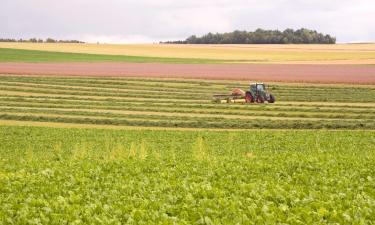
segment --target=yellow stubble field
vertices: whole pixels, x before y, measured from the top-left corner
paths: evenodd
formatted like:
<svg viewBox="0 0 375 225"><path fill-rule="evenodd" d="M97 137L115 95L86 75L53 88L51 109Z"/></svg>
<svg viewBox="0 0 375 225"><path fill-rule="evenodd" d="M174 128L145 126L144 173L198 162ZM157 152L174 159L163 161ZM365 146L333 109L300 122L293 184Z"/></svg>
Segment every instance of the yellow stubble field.
<svg viewBox="0 0 375 225"><path fill-rule="evenodd" d="M145 56L150 57L185 58L231 60L241 63L245 63L249 62L256 63L296 63L343 64L375 64L375 44L346 44L324 45L177 45L155 44L76 44L51 43L0 43L0 48L5 48L62 52L97 54L112 55Z"/></svg>

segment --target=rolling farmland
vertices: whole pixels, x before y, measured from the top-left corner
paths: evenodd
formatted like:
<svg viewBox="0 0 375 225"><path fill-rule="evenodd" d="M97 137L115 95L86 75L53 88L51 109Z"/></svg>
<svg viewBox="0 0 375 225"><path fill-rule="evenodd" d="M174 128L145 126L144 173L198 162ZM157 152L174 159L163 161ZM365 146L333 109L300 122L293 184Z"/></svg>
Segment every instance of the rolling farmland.
<svg viewBox="0 0 375 225"><path fill-rule="evenodd" d="M181 78L235 80L258 80L270 82L329 83L364 84L375 84L375 44L309 45L180 45L120 45L68 44L0 43L0 74L58 75L63 76L77 75L84 76L116 76Z"/></svg>
<svg viewBox="0 0 375 225"><path fill-rule="evenodd" d="M83 0L47 1L5 0L0 5L0 225L375 225L375 28L374 24L375 0L324 1L280 0L260 1L224 0L215 1Z"/></svg>
<svg viewBox="0 0 375 225"><path fill-rule="evenodd" d="M28 62L33 60L47 62L57 60L69 62L75 61L99 61L148 62L152 61L157 62L202 63L264 63L268 64L273 63L294 64L298 63L309 64L375 64L375 44L349 44L327 45L157 45L159 44L137 45L83 44L69 44L7 43L0 43L0 52L4 52L0 58L0 60ZM39 55L43 51L47 55ZM8 53L9 57L3 56Z"/></svg>
<svg viewBox="0 0 375 225"><path fill-rule="evenodd" d="M129 46L56 44L0 43L0 72L0 224L372 224L375 220L375 91L373 66L374 54L373 45L353 45L223 46L182 46L176 51L177 46L141 45ZM212 103L211 96L215 93L229 93L234 88L248 89L249 80L255 73L259 76L256 80L269 81L269 91L276 96L276 104ZM23 71L4 74L4 68L10 65ZM67 74L58 74L57 67L66 68ZM152 73L148 69L156 67L165 69ZM189 72L177 74L176 67ZM336 65L338 62L358 65ZM70 68L76 68L77 74L71 73ZM90 74L87 68L99 74ZM256 62L273 64L247 64ZM335 65L310 65L318 63ZM299 76L289 76L290 71ZM121 71L132 67L136 70ZM47 68L43 74L39 69ZM300 61L309 65L299 65Z"/></svg>

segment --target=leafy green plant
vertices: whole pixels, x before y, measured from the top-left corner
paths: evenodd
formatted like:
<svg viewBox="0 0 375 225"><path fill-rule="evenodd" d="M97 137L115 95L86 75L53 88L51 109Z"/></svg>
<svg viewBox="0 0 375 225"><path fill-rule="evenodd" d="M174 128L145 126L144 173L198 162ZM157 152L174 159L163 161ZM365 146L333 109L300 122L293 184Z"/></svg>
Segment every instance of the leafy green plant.
<svg viewBox="0 0 375 225"><path fill-rule="evenodd" d="M373 203L374 189L374 158L375 131L281 130L211 131L115 130L0 126L0 223L8 224L82 224L151 224L263 224L267 223L322 224L370 224L375 220Z"/></svg>

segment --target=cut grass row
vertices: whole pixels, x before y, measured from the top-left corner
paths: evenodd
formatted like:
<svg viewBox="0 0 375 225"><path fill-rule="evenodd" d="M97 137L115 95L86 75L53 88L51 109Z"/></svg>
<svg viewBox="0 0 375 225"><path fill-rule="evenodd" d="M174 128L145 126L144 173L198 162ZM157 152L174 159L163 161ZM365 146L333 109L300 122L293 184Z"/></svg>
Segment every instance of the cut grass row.
<svg viewBox="0 0 375 225"><path fill-rule="evenodd" d="M167 106L128 105L119 107L113 106L93 106L89 104L86 105L82 104L65 104L57 103L53 104L49 103L4 102L0 101L1 105L0 107L5 108L13 107L35 109L41 108L48 109L58 109L67 110L74 109L88 111L99 111L103 112L105 111L117 113L128 112L136 112L140 113L142 112L151 114L156 113L164 113L187 114L199 117L203 115L215 117L216 116L231 116L235 117L258 116L262 116L291 118L295 117L318 118L337 118L370 119L375 118L375 113L373 110L369 111L353 111L331 110L326 111L322 110L302 110L297 108L294 111L287 108L282 109L278 108L270 108L266 110L263 108L245 110L233 110L207 109L205 108L197 109L185 107Z"/></svg>
<svg viewBox="0 0 375 225"><path fill-rule="evenodd" d="M350 103L336 104L338 103L326 104L322 104L317 102L310 104L313 102L279 102L276 104L261 105L255 104L250 105L244 104L213 104L208 101L206 102L182 101L173 101L163 100L138 98L139 99L129 98L116 99L114 98L106 98L100 99L89 96L90 98L82 97L84 98L65 96L67 97L55 96L51 96L43 94L37 95L29 95L25 96L21 93L14 92L21 95L7 95L5 94L1 97L2 101L16 104L20 104L24 103L29 104L41 104L48 105L48 103L54 104L81 105L96 107L108 107L116 109L120 109L130 107L142 107L175 108L200 109L215 110L220 110L224 112L233 110L238 111L278 111L325 112L335 112L337 111L357 113L356 112L372 113L374 110L374 104L370 103L362 103L360 104Z"/></svg>
<svg viewBox="0 0 375 225"><path fill-rule="evenodd" d="M269 107L267 108L284 107L297 107L303 109L319 109L335 109L339 108L343 110L349 109L358 110L373 110L375 106L375 103L371 102L367 103L349 102L345 103L335 102L309 102L287 101L278 101L277 104L250 104L252 105L244 104L212 104L212 102L207 100L198 101L194 100L162 100L155 98L103 98L92 96L79 97L66 95L55 95L51 94L50 96L43 94L38 95L31 93L27 96L27 92L8 92L0 90L1 95L0 98L5 99L19 101L29 101L33 102L38 101L60 101L86 103L110 105L125 105L129 104L138 105L142 104L151 105L162 105L169 106L173 105L180 106L184 106L196 108L202 108L200 107L209 108L232 109L255 109Z"/></svg>
<svg viewBox="0 0 375 225"><path fill-rule="evenodd" d="M175 95L177 99L183 95L204 99L210 98L213 93L228 93L233 87L240 87L246 90L248 88L242 84L235 85L230 83L226 83L212 86L208 85L202 87L201 85L181 88L174 85L179 83L170 83L169 87L164 87L160 84L156 84L153 80L143 81L138 81L134 83L133 79L128 79L132 82L120 84L127 79L117 79L118 83L114 82L110 84L94 81L85 81L92 79L76 79L72 81L65 81L62 79L46 78L30 80L24 77L8 79L6 76L2 81L2 85L11 87L12 84L27 87L32 87L36 89L51 89L73 91L73 90L107 92L114 91L121 93L136 92L140 92L140 95L144 93L162 94L166 92ZM271 92L280 99L286 101L323 101L346 102L371 102L375 97L375 88L371 86L361 87L362 86L348 87L332 87L308 86L310 85L296 87L292 85L281 85L275 84L270 87Z"/></svg>
<svg viewBox="0 0 375 225"><path fill-rule="evenodd" d="M353 114L340 114L306 113L280 113L282 112L248 113L239 114L233 113L222 113L222 114L210 112L198 112L169 110L162 110L142 109L138 110L134 109L128 110L98 109L90 109L79 107L61 107L59 108L38 106L28 107L27 106L17 107L1 106L0 109L4 112L50 113L68 114L74 114L92 116L103 116L111 118L130 118L134 117L146 119L152 117L158 117L158 119L173 120L171 119L192 121L205 120L207 121L212 120L216 121L219 120L235 120L239 123L243 122L243 120L261 119L280 120L335 120L339 119L352 120L356 120L360 121L365 120L374 120L375 116L372 114L363 115Z"/></svg>
<svg viewBox="0 0 375 225"><path fill-rule="evenodd" d="M94 95L98 96L115 97L138 97L147 98L170 99L178 99L185 100L183 99L200 100L204 101L211 98L211 94L216 92L200 92L200 90L194 93L192 88L190 92L177 91L142 89L111 89L101 88L79 87L51 85L21 84L2 82L0 84L0 90L5 91L26 91L32 93L37 93L52 94L92 96ZM331 91L329 89L322 91L313 89L301 91L294 91L286 89L282 92L272 91L273 94L277 96L279 100L290 101L325 101L348 102L355 102L357 98L361 102L371 102L375 96L375 91L371 90L362 90L358 91L341 89L343 90Z"/></svg>
<svg viewBox="0 0 375 225"><path fill-rule="evenodd" d="M240 123L235 120L216 120L212 122L204 119L200 120L189 121L183 120L179 121L169 120L148 120L140 119L134 120L130 118L128 119L118 119L94 118L78 116L66 116L66 117L58 115L54 116L26 114L6 114L0 114L0 120L34 121L47 122L59 122L79 124L87 124L110 125L127 126L160 127L164 127L168 128L172 127L179 128L209 128L232 129L352 129L350 130L359 129L375 129L375 122L372 120L343 120L339 122L335 120L320 121L318 120L293 120L287 119L283 120L255 119L250 120Z"/></svg>
<svg viewBox="0 0 375 225"><path fill-rule="evenodd" d="M41 107L48 108L73 108L77 109L120 110L134 110L164 112L181 112L200 113L223 114L228 114L245 115L248 113L282 113L295 114L299 113L310 114L354 114L359 116L366 115L375 115L375 111L372 107L367 108L353 109L329 107L318 108L314 107L298 107L284 106L236 107L219 107L215 106L211 107L207 107L203 105L193 105L189 104L185 105L171 104L160 104L154 103L150 104L146 103L140 103L128 102L124 103L92 102L74 101L54 100L52 101L45 99L39 101L31 100L9 98L5 99L0 98L0 102L3 106L32 107L36 108Z"/></svg>
<svg viewBox="0 0 375 225"><path fill-rule="evenodd" d="M124 78L118 78L104 77L100 78L96 77L47 77L29 76L13 75L11 76L1 75L2 81L11 82L27 82L37 84L70 85L85 87L92 87L123 88L129 89L130 88L140 89L145 88L149 89L160 88L168 90L172 88L172 90L185 90L208 91L221 91L237 87L248 88L248 82L226 81L218 81L186 79L153 78L136 78L132 77ZM283 91L285 90L298 91L305 91L311 89L321 92L326 90L335 91L343 91L341 90L349 91L372 92L374 91L374 85L348 85L326 84L310 84L282 83L284 84L276 83L270 83L269 88L271 90Z"/></svg>
<svg viewBox="0 0 375 225"><path fill-rule="evenodd" d="M210 102L211 96L204 94L192 94L160 92L149 91L145 92L133 90L128 92L124 90L114 93L103 90L90 89L92 90L78 89L59 89L51 87L43 88L26 87L12 86L4 86L0 85L1 90L7 92L11 92L15 93L19 92L23 93L46 94L51 94L51 96L57 95L76 96L85 96L89 97L94 96L99 97L111 98L135 100L139 99L149 101L169 103L168 102L176 102L194 103L192 102L206 104ZM354 100L351 98L345 99L347 98L342 97L341 101L350 102ZM300 96L296 96L292 95L292 100L296 100ZM282 96L287 100L288 100L288 96ZM304 98L305 101L312 98ZM323 96L320 98L324 98L327 96ZM355 95L351 97L355 97Z"/></svg>
<svg viewBox="0 0 375 225"><path fill-rule="evenodd" d="M129 86L174 87L181 89L192 87L196 88L205 89L244 86L248 85L248 81L235 81L227 80L223 81L215 80L216 81L208 80L184 79L162 78L143 78L129 77L125 78L117 77L51 77L29 76L31 75L24 76L20 75L16 76L10 76L2 75L2 81L12 81L17 82L22 81L27 82L42 83L71 84L77 83L81 86L98 84L102 86L104 85L119 86ZM357 86L341 84L316 84L290 83L283 83L282 85L272 82L270 88L277 89L280 87L283 89L287 88L292 89L303 89L307 88L322 89L326 89L328 88L334 90L337 88L342 89L342 88L349 89L360 89L358 90L369 88L373 89L373 85L355 85Z"/></svg>
<svg viewBox="0 0 375 225"><path fill-rule="evenodd" d="M51 81L35 81L29 82L5 81L1 81L0 84L10 86L14 85L27 87L44 88L51 88L85 90L94 90L117 91L131 91L154 92L183 93L210 94L210 95L215 92L223 92L223 90L230 90L236 87L246 90L248 87L243 85L237 86L222 85L215 88L199 87L191 86L193 87L178 87L174 86L166 87L162 87L159 85L155 85L144 82L144 83L141 82L137 84L109 85L99 83L95 84L77 83L51 83ZM282 96L292 93L294 95L324 95L328 92L332 95L339 95L345 93L349 96L362 94L366 92L373 96L375 89L367 88L357 88L353 87L349 88L338 88L328 87L324 88L318 87L312 87L306 86L297 88L285 85L281 86L277 85L272 85L269 90Z"/></svg>

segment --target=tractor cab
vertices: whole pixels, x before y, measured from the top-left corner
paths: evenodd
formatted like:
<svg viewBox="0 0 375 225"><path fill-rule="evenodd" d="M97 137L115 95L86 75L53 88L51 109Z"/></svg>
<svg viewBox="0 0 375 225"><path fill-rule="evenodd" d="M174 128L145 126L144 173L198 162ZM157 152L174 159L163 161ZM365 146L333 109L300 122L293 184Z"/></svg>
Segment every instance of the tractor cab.
<svg viewBox="0 0 375 225"><path fill-rule="evenodd" d="M250 86L249 91L246 92L245 97L246 102L250 103L254 102L263 103L266 101L270 103L274 103L275 101L275 97L267 92L266 87L264 83L251 83Z"/></svg>
<svg viewBox="0 0 375 225"><path fill-rule="evenodd" d="M254 83L250 84L250 92L254 92L252 93L259 92L264 92L266 90L265 85L264 83Z"/></svg>

